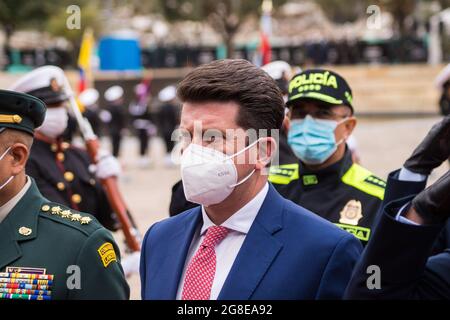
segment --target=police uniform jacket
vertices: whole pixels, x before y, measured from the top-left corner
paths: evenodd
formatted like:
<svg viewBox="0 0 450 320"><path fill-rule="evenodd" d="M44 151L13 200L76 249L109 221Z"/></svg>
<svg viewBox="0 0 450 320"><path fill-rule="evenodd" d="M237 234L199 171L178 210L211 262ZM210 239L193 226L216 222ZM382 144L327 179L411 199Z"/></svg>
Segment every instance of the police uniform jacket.
<svg viewBox="0 0 450 320"><path fill-rule="evenodd" d="M370 237L373 222L384 196L385 182L366 169L357 164L352 162L351 151L347 148L344 156L340 161L324 169L312 171L307 168L298 160L294 163L270 167L269 180L284 197L304 207L335 224L339 227L353 234L365 244Z"/></svg>

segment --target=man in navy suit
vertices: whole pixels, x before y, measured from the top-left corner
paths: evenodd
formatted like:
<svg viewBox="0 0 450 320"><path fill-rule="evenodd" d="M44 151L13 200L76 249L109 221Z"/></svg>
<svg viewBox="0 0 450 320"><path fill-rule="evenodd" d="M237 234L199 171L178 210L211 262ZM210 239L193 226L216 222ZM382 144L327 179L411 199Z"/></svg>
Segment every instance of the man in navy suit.
<svg viewBox="0 0 450 320"><path fill-rule="evenodd" d="M341 299L361 251L361 245L355 237L307 210L281 197L267 180L267 168L276 152L276 133L281 128L284 115L284 101L276 83L264 72L246 60L220 60L201 66L189 73L179 85L177 95L183 103L180 128L189 141L185 141L181 161L181 174L186 199L200 205L179 215L154 224L148 231L143 241L140 272L143 299L212 299Z"/></svg>
<svg viewBox="0 0 450 320"><path fill-rule="evenodd" d="M448 116L434 126L430 132L405 163L402 169L391 173L388 180L385 199L386 204L380 216L379 221L374 233L357 265L345 295L346 299L450 299L450 249L442 239L448 234L450 211L450 170L436 182L425 190L427 176L450 157L450 116ZM378 266L380 270L378 287L371 287L367 286L368 276L367 271L369 266ZM447 232L438 237L447 222Z"/></svg>

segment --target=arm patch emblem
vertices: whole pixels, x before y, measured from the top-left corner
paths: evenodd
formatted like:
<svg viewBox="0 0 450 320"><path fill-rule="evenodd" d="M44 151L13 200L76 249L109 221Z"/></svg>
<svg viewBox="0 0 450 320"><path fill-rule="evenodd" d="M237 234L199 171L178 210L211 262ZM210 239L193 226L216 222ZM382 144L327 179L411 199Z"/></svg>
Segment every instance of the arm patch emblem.
<svg viewBox="0 0 450 320"><path fill-rule="evenodd" d="M105 268L108 267L109 264L114 261L117 261L116 253L115 253L113 245L109 242L105 243L99 247L98 252L100 256L102 262Z"/></svg>

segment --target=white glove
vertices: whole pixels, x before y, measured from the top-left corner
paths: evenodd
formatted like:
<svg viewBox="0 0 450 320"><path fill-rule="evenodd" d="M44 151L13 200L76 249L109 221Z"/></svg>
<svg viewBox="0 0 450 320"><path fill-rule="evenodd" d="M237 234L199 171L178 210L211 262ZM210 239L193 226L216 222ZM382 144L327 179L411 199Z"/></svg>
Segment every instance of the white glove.
<svg viewBox="0 0 450 320"><path fill-rule="evenodd" d="M98 161L96 165L96 169L95 173L97 178L100 179L105 179L111 177L119 177L122 171L121 166L119 162L114 156L110 155L100 155Z"/></svg>
<svg viewBox="0 0 450 320"><path fill-rule="evenodd" d="M139 273L140 263L140 259L141 253L139 252L135 252L123 258L121 262L122 267L127 278L133 274L137 274Z"/></svg>

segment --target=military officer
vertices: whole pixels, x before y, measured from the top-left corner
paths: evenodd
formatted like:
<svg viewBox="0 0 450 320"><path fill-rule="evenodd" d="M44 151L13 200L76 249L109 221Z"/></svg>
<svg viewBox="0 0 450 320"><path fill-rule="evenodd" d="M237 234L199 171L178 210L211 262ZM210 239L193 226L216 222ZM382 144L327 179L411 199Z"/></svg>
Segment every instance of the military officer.
<svg viewBox="0 0 450 320"><path fill-rule="evenodd" d="M107 107L106 105L105 111L109 113L109 116L102 119L107 123L107 125L112 143L113 150L113 154L115 157L119 157L122 137L122 132L126 125L126 110L123 99L124 91L121 86L116 85L107 89L104 94L104 97L107 102Z"/></svg>
<svg viewBox="0 0 450 320"><path fill-rule="evenodd" d="M283 95L283 98L286 103L288 96L288 88L289 80L293 75L291 66L285 61L278 60L267 64L261 67L261 69L268 73L276 82L281 91ZM287 132L289 125L289 118L285 117L282 128L280 131L279 138L278 164L283 164L295 162L296 158L292 151L292 150L287 141ZM287 107L284 111L288 112Z"/></svg>
<svg viewBox="0 0 450 320"><path fill-rule="evenodd" d="M116 230L118 226L113 212L109 204L105 193L98 179L119 175L121 170L120 165L114 157L106 155L100 159L96 166L91 165L87 152L72 145L63 140L61 136L67 127L68 112L65 104L68 99L64 87L65 76L62 70L55 66L44 66L33 71L21 78L12 86L11 90L27 93L41 99L46 105L48 109L42 126L37 129L35 141L31 149L30 159L27 164L27 173L35 179L39 189L45 197L52 201L58 202L76 210L88 212L94 215L102 225L111 230Z"/></svg>
<svg viewBox="0 0 450 320"><path fill-rule="evenodd" d="M83 116L89 121L96 136L99 137L101 136L102 123L99 116L99 105L98 107L99 92L94 88L90 88L85 90L79 95L78 99L84 108L83 112Z"/></svg>
<svg viewBox="0 0 450 320"><path fill-rule="evenodd" d="M120 252L110 233L99 224L91 215L73 210L63 205L47 200L39 191L36 183L32 177L26 175L25 168L33 140L34 129L43 123L46 107L42 101L30 95L10 91L0 90L0 160L1 164L0 177L0 298L7 299L45 300L58 299L129 299L129 291L120 262Z"/></svg>
<svg viewBox="0 0 450 320"><path fill-rule="evenodd" d="M314 212L353 234L365 244L369 239L374 218L383 199L385 182L366 169L353 162L351 153L346 143L356 125L354 114L351 89L343 77L329 70L313 69L299 73L290 81L287 106L289 107L290 125L288 136L288 142L298 159L294 162L271 167L269 180L283 196Z"/></svg>

